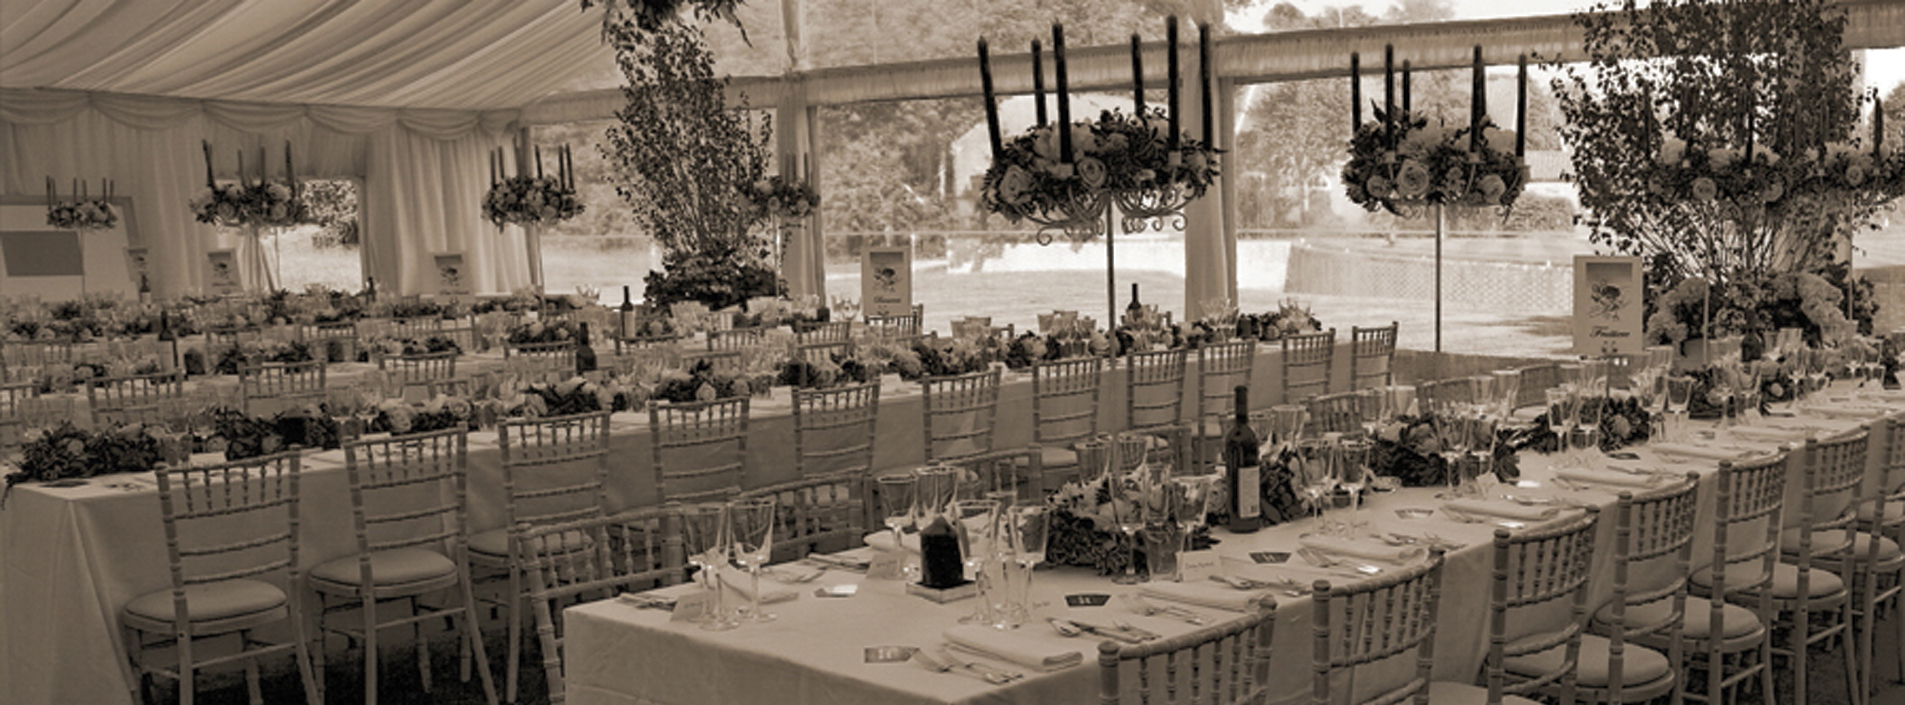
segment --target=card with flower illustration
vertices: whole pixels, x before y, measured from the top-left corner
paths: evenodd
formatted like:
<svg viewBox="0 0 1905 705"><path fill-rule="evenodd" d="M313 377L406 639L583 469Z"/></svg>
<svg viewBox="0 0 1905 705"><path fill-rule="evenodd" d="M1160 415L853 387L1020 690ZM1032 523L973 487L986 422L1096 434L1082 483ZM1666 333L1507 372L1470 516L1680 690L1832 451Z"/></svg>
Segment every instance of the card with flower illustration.
<svg viewBox="0 0 1905 705"><path fill-rule="evenodd" d="M1599 256L1577 255L1574 260L1574 351L1581 355L1595 356L1640 354L1644 346L1643 281L1640 258L1635 256Z"/></svg>
<svg viewBox="0 0 1905 705"><path fill-rule="evenodd" d="M862 292L863 314L870 316L896 316L907 315L912 312L913 298L911 271L911 250L904 248L881 248L868 250L863 253L862 270Z"/></svg>

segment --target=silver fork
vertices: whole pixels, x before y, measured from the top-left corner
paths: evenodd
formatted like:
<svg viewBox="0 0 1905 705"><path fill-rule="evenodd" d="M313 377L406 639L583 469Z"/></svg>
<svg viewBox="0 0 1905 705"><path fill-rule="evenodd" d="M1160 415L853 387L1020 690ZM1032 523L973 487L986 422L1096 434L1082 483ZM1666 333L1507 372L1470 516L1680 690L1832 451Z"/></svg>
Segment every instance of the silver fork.
<svg viewBox="0 0 1905 705"><path fill-rule="evenodd" d="M1308 547L1302 547L1298 552L1313 565L1320 568L1334 568L1340 566L1361 576L1374 575L1383 571L1380 567L1367 564L1348 561L1330 555L1323 551Z"/></svg>
<svg viewBox="0 0 1905 705"><path fill-rule="evenodd" d="M1175 606L1154 604L1139 594L1132 593L1125 595L1127 602L1145 616L1162 615L1170 616L1194 625L1204 625L1209 623L1209 618L1186 608Z"/></svg>
<svg viewBox="0 0 1905 705"><path fill-rule="evenodd" d="M1000 680L983 674L977 671L961 667L955 670L956 664L945 661L928 653L925 649L918 649L912 655L913 660L930 670L941 673L954 673L980 679L996 685L1011 680L1007 679Z"/></svg>
<svg viewBox="0 0 1905 705"><path fill-rule="evenodd" d="M970 670L976 670L987 673L991 673L1008 680L1016 680L1024 677L1023 673L1012 669L995 666L981 661L958 657L954 652L974 656L986 658L997 658L990 654L956 643L948 643L940 647L941 655L948 659Z"/></svg>

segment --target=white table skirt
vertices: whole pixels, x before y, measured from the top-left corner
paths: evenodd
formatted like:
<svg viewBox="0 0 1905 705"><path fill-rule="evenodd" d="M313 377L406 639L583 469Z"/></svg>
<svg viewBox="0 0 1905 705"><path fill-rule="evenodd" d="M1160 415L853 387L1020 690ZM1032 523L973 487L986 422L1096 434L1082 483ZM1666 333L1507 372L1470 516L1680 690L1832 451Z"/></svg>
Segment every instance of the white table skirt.
<svg viewBox="0 0 1905 705"><path fill-rule="evenodd" d="M150 473L94 478L86 486L58 489L29 484L15 487L0 512L0 703L94 703L102 705L130 703L132 677L122 649L119 610L135 596L169 587L160 513ZM303 483L301 563L307 568L355 552L341 450L308 455ZM795 479L790 391L776 387L772 399L756 399L751 412L746 486L755 487ZM616 414L612 420L610 501L619 509L652 503L656 497L646 414ZM885 470L923 463L919 385L888 376L883 391L873 467ZM500 457L492 431L472 434L470 517L473 530L496 528L503 522ZM1032 442L1031 388L1028 375L1007 373L995 422L994 448L1020 447ZM1253 406L1281 403L1278 349L1261 345L1255 365ZM1102 431L1123 427L1124 369L1106 371L1100 403ZM1347 388L1349 359L1347 343L1337 346L1332 389ZM1193 353L1184 389L1186 418L1193 412L1196 367Z"/></svg>

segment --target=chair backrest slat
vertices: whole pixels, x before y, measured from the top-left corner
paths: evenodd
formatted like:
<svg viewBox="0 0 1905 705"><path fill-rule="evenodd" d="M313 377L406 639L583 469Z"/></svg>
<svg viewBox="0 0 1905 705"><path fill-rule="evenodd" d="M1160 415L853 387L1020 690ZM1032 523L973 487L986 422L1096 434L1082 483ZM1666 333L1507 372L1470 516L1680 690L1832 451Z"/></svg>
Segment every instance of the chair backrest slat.
<svg viewBox="0 0 1905 705"><path fill-rule="evenodd" d="M326 394L326 377L328 364L322 361L314 360L300 363L268 363L264 365L240 368L239 372L242 400L245 412L255 415L267 414L286 405L319 400ZM268 402L277 404L276 409L264 408Z"/></svg>
<svg viewBox="0 0 1905 705"><path fill-rule="evenodd" d="M737 499L774 499L777 508L775 515L777 525L773 535L772 556L775 561L799 559L810 553L843 550L857 543L865 535L868 525L868 474L864 471L847 471L824 476L816 476L749 490L738 495Z"/></svg>
<svg viewBox="0 0 1905 705"><path fill-rule="evenodd" d="M864 474L871 471L877 427L881 381L875 379L869 383L823 390L796 389L794 393L795 444L798 473L803 477L850 472Z"/></svg>
<svg viewBox="0 0 1905 705"><path fill-rule="evenodd" d="M662 501L700 501L729 498L740 491L747 452L749 400L746 396L704 402L650 405L649 411L652 440L652 457L658 493Z"/></svg>
<svg viewBox="0 0 1905 705"><path fill-rule="evenodd" d="M1131 645L1106 640L1099 645L1099 705L1234 705L1263 702L1269 695L1269 670L1275 623L1276 602L1267 599L1244 616L1201 628L1173 638Z"/></svg>
<svg viewBox="0 0 1905 705"><path fill-rule="evenodd" d="M1350 389L1385 386L1393 384L1393 359L1396 347L1399 323L1393 322L1385 326L1366 328L1352 325Z"/></svg>
<svg viewBox="0 0 1905 705"><path fill-rule="evenodd" d="M1312 395L1328 393L1335 352L1335 328L1319 332L1284 336L1280 339L1283 398L1286 403L1294 403Z"/></svg>
<svg viewBox="0 0 1905 705"><path fill-rule="evenodd" d="M954 460L991 451L994 420L999 398L1000 373L996 370L963 375L928 378L921 381L924 449L927 460Z"/></svg>

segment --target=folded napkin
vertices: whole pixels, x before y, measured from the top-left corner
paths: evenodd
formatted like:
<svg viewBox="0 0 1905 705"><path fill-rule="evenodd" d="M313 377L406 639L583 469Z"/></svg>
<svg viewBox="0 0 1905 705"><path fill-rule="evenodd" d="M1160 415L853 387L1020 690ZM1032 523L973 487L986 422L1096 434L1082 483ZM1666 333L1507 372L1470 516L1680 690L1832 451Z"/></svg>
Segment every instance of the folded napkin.
<svg viewBox="0 0 1905 705"><path fill-rule="evenodd" d="M720 571L723 582L738 595L740 600L753 601L752 580L745 571L734 569L725 569ZM770 582L763 583L760 598L761 604L770 604L795 600L799 594L791 589L777 587Z"/></svg>
<svg viewBox="0 0 1905 705"><path fill-rule="evenodd" d="M1559 512L1558 508L1543 506L1529 506L1513 503L1471 499L1461 499L1444 502L1443 506L1458 513L1480 516L1490 516L1525 521L1543 521L1555 517Z"/></svg>
<svg viewBox="0 0 1905 705"><path fill-rule="evenodd" d="M1076 650L1050 645L1038 640L980 625L963 625L948 628L942 635L950 642L1030 668L1049 672L1081 664L1084 660L1083 654Z"/></svg>
<svg viewBox="0 0 1905 705"><path fill-rule="evenodd" d="M1591 484L1637 488L1654 486L1661 480L1657 474L1640 474L1621 471L1586 468L1564 468L1556 472L1557 476L1566 480Z"/></svg>
<svg viewBox="0 0 1905 705"><path fill-rule="evenodd" d="M1253 610L1256 604L1266 599L1268 592L1239 590L1213 582L1202 583L1151 582L1139 585L1139 594L1148 598L1158 598L1186 604L1243 612Z"/></svg>
<svg viewBox="0 0 1905 705"><path fill-rule="evenodd" d="M1654 442L1645 446L1650 450L1683 456L1715 460L1740 460L1766 454L1763 450L1747 449L1738 446L1726 447L1715 447L1675 442Z"/></svg>
<svg viewBox="0 0 1905 705"><path fill-rule="evenodd" d="M1815 406L1805 409L1803 413L1834 418L1872 418L1888 413L1888 409L1862 406L1838 406Z"/></svg>
<svg viewBox="0 0 1905 705"><path fill-rule="evenodd" d="M1300 543L1305 547L1336 555L1398 564L1410 562L1421 558L1427 553L1424 547L1415 545L1397 546L1329 536L1306 536L1300 538Z"/></svg>
<svg viewBox="0 0 1905 705"><path fill-rule="evenodd" d="M895 550L895 542L892 533L889 529L868 534L864 539L864 543L868 546L881 551L890 551ZM899 543L908 551L915 553L920 553L919 535L915 533L905 533Z"/></svg>
<svg viewBox="0 0 1905 705"><path fill-rule="evenodd" d="M1758 426L1737 426L1728 430L1731 434L1740 438L1753 441L1779 443L1803 441L1810 436L1810 432L1802 429Z"/></svg>

